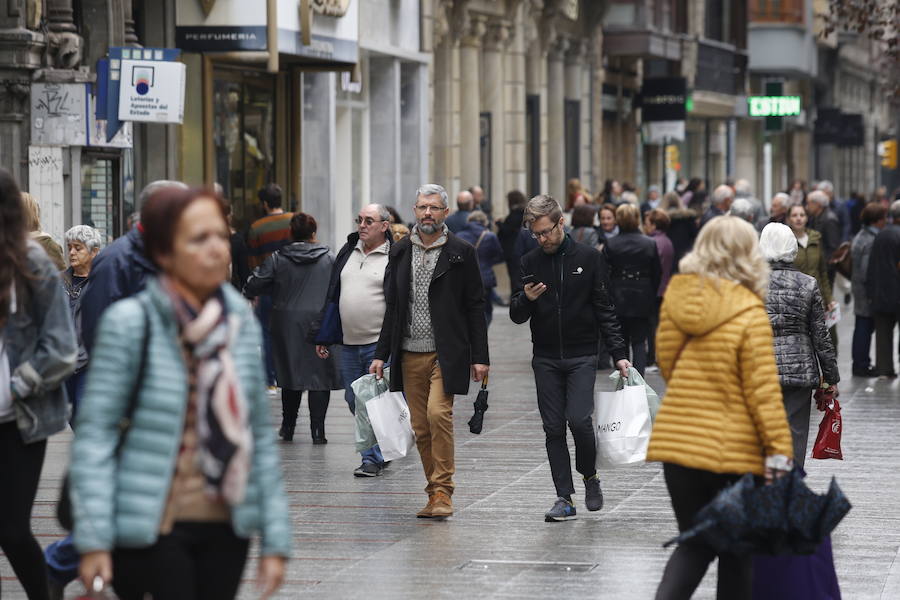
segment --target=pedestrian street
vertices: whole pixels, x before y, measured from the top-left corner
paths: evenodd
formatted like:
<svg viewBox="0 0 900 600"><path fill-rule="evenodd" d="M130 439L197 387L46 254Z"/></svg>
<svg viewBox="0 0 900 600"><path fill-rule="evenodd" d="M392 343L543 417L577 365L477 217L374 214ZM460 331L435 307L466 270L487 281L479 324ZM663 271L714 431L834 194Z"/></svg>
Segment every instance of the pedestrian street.
<svg viewBox="0 0 900 600"><path fill-rule="evenodd" d="M583 510L583 487L577 483L578 520L545 524L543 515L554 494L535 397L528 326L515 326L498 306L490 332L491 359L490 404L481 436L471 435L466 425L477 389L473 384L469 398L457 397L455 414L456 468L455 516L442 522L414 518L424 501L424 479L416 452L391 464L382 477L354 478L351 473L360 460L353 447L353 421L340 392L333 392L326 424L328 445L313 447L308 434L308 415L305 397L294 443L280 445L294 531L294 550L279 598L581 598L652 599L670 551L661 546L677 532L660 467L655 464L600 472L606 506L597 514ZM835 563L844 599L900 599L900 448L896 439L900 423L900 382L850 378L849 353L852 319L839 324L844 461L807 460L810 487L823 492L834 475L854 506L833 535ZM72 433L68 432L51 438L33 516L35 535L44 548L63 534L53 515ZM26 598L4 557L0 559L4 600ZM240 598L258 598L253 582L256 561L250 558ZM715 568L713 564L695 598L713 598L715 593ZM609 389L608 370L598 373L597 389ZM659 392L665 389L658 374L650 373L647 381ZM272 399L273 428L280 417L280 401ZM810 450L821 414L813 410ZM77 582L68 587L66 598L75 598L81 587ZM852 307L844 306L843 315L852 315Z"/></svg>

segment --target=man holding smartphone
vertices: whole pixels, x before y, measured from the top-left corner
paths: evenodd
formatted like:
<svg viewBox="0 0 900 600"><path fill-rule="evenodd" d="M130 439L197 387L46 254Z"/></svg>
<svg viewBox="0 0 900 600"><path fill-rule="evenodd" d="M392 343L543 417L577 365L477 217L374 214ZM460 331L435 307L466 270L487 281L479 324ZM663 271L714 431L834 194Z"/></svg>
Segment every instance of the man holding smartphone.
<svg viewBox="0 0 900 600"><path fill-rule="evenodd" d="M524 289L513 294L510 305L510 318L518 325L530 320L534 355L532 365L534 370L538 404L546 437L546 446L557 496L554 506L544 515L547 522L571 520L577 516L572 496L575 492L566 435L566 423L573 433L576 455L576 470L582 475L585 486L585 506L590 511L601 510L603 497L595 465L596 449L592 418L599 336L601 332L618 368L625 377L631 364L627 359L627 350L609 293L608 269L603 255L592 247L574 242L565 232L561 207L550 195L540 195L531 199L526 206L524 221L539 245L522 257L521 270Z"/></svg>

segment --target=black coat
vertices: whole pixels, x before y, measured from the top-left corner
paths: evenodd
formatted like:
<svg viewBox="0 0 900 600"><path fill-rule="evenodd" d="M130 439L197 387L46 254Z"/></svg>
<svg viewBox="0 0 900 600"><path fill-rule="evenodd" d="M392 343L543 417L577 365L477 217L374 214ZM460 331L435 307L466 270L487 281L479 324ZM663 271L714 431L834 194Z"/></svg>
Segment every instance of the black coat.
<svg viewBox="0 0 900 600"><path fill-rule="evenodd" d="M900 224L895 223L884 228L876 237L872 246L866 282L872 306L873 312L896 314L900 313L900 256Z"/></svg>
<svg viewBox="0 0 900 600"><path fill-rule="evenodd" d="M661 265L656 244L653 239L639 232L626 232L607 240L605 251L609 267L611 292L619 317L648 318L655 312L657 292L661 278Z"/></svg>
<svg viewBox="0 0 900 600"><path fill-rule="evenodd" d="M484 314L484 290L475 248L448 231L446 242L437 261L429 288L429 303L438 359L441 368L445 394L468 394L472 364L489 364L487 326ZM408 328L410 315L412 241L407 237L392 245L386 275L386 311L374 358L386 361L391 357L395 366L399 366L404 335ZM391 391L403 391L402 369L394 368L391 375Z"/></svg>
<svg viewBox="0 0 900 600"><path fill-rule="evenodd" d="M840 380L835 349L824 320L824 306L816 279L799 271L791 263L771 263L772 269L766 303L766 307L772 327L776 361L782 386L815 387L819 384L820 373L828 384L837 384Z"/></svg>
<svg viewBox="0 0 900 600"><path fill-rule="evenodd" d="M539 247L525 254L521 262L522 274L535 274L535 281L545 283L549 288L536 300L530 302L523 291L517 291L510 301L510 319L519 324L529 320L535 356L554 358L571 358L597 354L601 330L606 346L616 361L627 357L627 351L613 304L609 295L608 269L603 254L592 247L577 243L568 236L556 254L548 255Z"/></svg>
<svg viewBox="0 0 900 600"><path fill-rule="evenodd" d="M671 223L667 234L673 244L674 252L675 250L673 272L677 272L680 260L692 249L695 240L698 234L697 215L694 211L687 209L677 209L669 212Z"/></svg>
<svg viewBox="0 0 900 600"><path fill-rule="evenodd" d="M841 230L842 230L839 218L831 208L826 208L818 216L810 218L808 224L808 228L818 231L822 236L822 244L825 255L826 263L840 245L842 236Z"/></svg>
<svg viewBox="0 0 900 600"><path fill-rule="evenodd" d="M522 207L511 211L507 217L498 225L497 236L503 249L504 255L507 261L515 260L521 257L516 257L515 253L516 243L519 234L523 228L524 210Z"/></svg>

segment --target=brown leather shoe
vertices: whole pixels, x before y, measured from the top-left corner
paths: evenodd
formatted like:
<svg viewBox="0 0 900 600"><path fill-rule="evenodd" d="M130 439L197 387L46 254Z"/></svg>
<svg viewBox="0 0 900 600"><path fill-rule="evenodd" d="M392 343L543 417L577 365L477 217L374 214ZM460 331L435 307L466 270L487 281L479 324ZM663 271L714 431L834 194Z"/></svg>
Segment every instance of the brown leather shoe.
<svg viewBox="0 0 900 600"><path fill-rule="evenodd" d="M435 495L430 493L427 505L421 510L416 514L417 518L433 518L432 510L434 506L435 500Z"/></svg>
<svg viewBox="0 0 900 600"><path fill-rule="evenodd" d="M431 513L432 518L442 519L453 515L453 510L451 498L443 492L438 491L434 495L434 502Z"/></svg>

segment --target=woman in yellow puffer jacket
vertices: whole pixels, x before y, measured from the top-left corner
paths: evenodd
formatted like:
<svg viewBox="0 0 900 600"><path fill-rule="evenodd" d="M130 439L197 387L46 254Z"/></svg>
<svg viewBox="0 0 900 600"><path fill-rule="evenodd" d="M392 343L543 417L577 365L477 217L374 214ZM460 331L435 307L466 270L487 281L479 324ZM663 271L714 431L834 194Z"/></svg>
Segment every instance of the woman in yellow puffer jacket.
<svg viewBox="0 0 900 600"><path fill-rule="evenodd" d="M723 216L711 220L700 232L692 252L680 261L680 274L671 279L661 309L657 341L657 361L668 388L655 423L648 451L648 461L663 461L665 478L680 532L692 528L695 515L723 489L747 472L772 480L792 467L792 441L783 406L770 324L764 305L769 269L759 250L755 229L737 217ZM682 544L671 554L656 599L690 598L717 552L700 542ZM726 555L719 556L718 599L751 599L752 562L750 558Z"/></svg>

